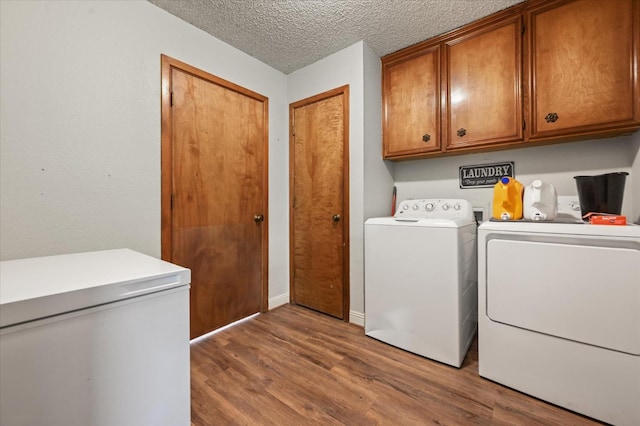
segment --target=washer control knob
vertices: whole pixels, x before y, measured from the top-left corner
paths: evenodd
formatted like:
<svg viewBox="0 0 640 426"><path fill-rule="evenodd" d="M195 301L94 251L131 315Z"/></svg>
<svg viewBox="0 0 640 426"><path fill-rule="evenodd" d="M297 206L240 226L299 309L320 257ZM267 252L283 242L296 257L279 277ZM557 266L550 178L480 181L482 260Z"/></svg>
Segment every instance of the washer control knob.
<svg viewBox="0 0 640 426"><path fill-rule="evenodd" d="M434 210L435 207L433 203L427 203L425 207L426 211L430 212Z"/></svg>
<svg viewBox="0 0 640 426"><path fill-rule="evenodd" d="M455 204L454 207L455 210L458 211L462 208L461 207L460 204Z"/></svg>
<svg viewBox="0 0 640 426"><path fill-rule="evenodd" d="M417 211L419 209L419 205L418 204L414 204L412 208L413 208L414 211Z"/></svg>
<svg viewBox="0 0 640 426"><path fill-rule="evenodd" d="M402 210L407 210L409 209L409 205L408 203L404 203L402 206Z"/></svg>
<svg viewBox="0 0 640 426"><path fill-rule="evenodd" d="M450 207L450 205L446 203L442 206L442 208L444 211L448 211Z"/></svg>

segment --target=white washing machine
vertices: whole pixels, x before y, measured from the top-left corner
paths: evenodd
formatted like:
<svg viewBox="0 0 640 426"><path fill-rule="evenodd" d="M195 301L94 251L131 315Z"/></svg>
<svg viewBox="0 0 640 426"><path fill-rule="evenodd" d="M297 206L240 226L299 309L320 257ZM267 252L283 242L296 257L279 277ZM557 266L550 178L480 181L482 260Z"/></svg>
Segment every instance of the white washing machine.
<svg viewBox="0 0 640 426"><path fill-rule="evenodd" d="M613 226L578 223L485 222L478 227L479 361L479 374L484 377L552 403L603 421L618 425L640 425L640 226Z"/></svg>
<svg viewBox="0 0 640 426"><path fill-rule="evenodd" d="M453 199L422 199L403 201L394 217L374 218L365 221L365 331L366 335L419 355L454 366L460 367L476 332L477 322L476 224L472 206L467 200Z"/></svg>

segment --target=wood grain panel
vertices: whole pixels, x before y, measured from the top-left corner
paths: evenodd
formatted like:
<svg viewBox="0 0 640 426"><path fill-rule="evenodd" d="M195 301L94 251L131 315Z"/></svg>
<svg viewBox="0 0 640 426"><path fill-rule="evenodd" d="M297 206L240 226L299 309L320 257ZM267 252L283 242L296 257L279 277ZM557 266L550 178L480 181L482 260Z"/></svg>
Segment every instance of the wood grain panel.
<svg viewBox="0 0 640 426"><path fill-rule="evenodd" d="M461 368L457 369L401 350L366 336L361 328L313 311L290 305L285 305L191 345L192 403L192 425L201 426L214 424L347 425L593 425L600 424L588 418L528 396L480 377L478 373L477 341L473 344Z"/></svg>
<svg viewBox="0 0 640 426"><path fill-rule="evenodd" d="M383 154L385 158L397 155L404 155L416 152L440 151L440 48L436 46L428 47L412 55L398 59L391 58L383 61ZM428 141L423 140L424 135L428 135Z"/></svg>
<svg viewBox="0 0 640 426"><path fill-rule="evenodd" d="M633 57L638 48L639 2L635 0L602 1L598 0L578 0L569 2L559 2L531 11L531 38L532 106L533 123L532 138L603 129L638 122L637 59ZM556 122L546 122L545 117L550 113L555 113L559 116Z"/></svg>
<svg viewBox="0 0 640 426"><path fill-rule="evenodd" d="M170 229L170 240L163 239L163 247L170 244L169 260L191 269L191 337L195 337L265 309L266 260L266 222L254 222L254 215L266 215L266 102L266 98L241 91L212 76L194 74L191 69L171 67L170 76L172 98L169 141L170 171L162 170L170 175L170 179L163 179L163 189L170 184L170 223L164 225ZM163 249L163 258L168 254Z"/></svg>
<svg viewBox="0 0 640 426"><path fill-rule="evenodd" d="M292 276L291 297L293 302L341 318L345 318L345 270L345 259L346 235L348 231L348 212L345 208L345 182L348 176L345 172L345 164L348 158L346 152L346 136L345 109L348 99L345 88L324 94L318 98L302 101L291 106L291 119L293 128L291 148L292 176L292 206L291 215L292 245L291 260ZM339 220L334 220L334 216L339 216Z"/></svg>
<svg viewBox="0 0 640 426"><path fill-rule="evenodd" d="M447 110L446 149L452 149L523 140L521 85L522 38L521 33L521 16L516 16L486 28L481 28L445 43L445 62L447 66ZM464 130L464 134L458 134L458 130Z"/></svg>

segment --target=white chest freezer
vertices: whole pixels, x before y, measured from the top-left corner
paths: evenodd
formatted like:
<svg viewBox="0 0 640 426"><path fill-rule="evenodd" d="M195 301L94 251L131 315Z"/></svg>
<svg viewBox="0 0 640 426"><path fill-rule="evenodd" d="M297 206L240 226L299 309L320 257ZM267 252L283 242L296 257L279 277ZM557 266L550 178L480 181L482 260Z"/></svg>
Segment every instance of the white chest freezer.
<svg viewBox="0 0 640 426"><path fill-rule="evenodd" d="M127 249L94 252L7 261L0 262L0 424L16 426L97 425L190 425L189 270Z"/></svg>

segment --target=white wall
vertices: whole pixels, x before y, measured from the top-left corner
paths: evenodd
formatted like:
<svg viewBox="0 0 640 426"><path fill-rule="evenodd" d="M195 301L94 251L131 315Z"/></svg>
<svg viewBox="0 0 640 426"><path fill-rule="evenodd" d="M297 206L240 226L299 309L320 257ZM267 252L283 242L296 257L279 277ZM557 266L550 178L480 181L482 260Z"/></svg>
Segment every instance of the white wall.
<svg viewBox="0 0 640 426"><path fill-rule="evenodd" d="M364 140L363 144L364 148L364 219L375 217L388 216L391 212L391 204L395 163L382 160L382 104L381 63L380 58L364 43Z"/></svg>
<svg viewBox="0 0 640 426"><path fill-rule="evenodd" d="M160 54L165 54L269 97L270 260L269 271L270 297L288 292L288 205L286 188L288 184L286 75L233 48L145 1L1 1L0 7L0 85L2 93L0 108L0 259L7 259L121 247L128 247L156 257L160 256Z"/></svg>
<svg viewBox="0 0 640 426"><path fill-rule="evenodd" d="M392 194L394 183L394 162L382 161L382 117L381 112L382 108L381 63L380 58L364 43L364 125L364 139L363 143L364 155L363 202L363 220L351 226L359 228L362 236L364 232L364 220L373 217L389 216L391 214ZM363 292L359 296L357 307L362 312L360 325L364 325L364 313L366 309L364 298L366 291L366 277L363 272L362 278L363 286ZM364 246L352 260L352 264L358 263L364 269Z"/></svg>
<svg viewBox="0 0 640 426"><path fill-rule="evenodd" d="M639 138L637 133L631 136L526 148L494 152L401 162L396 164L395 171L396 184L398 188L398 200L413 198L463 198L472 201L475 205L489 207L493 196L493 188L459 189L458 170L460 166L506 161L515 161L515 178L525 185L538 178L555 186L559 195L568 195L577 196L577 192L574 175L592 175L615 171L624 171L632 173L626 181L622 212L630 218L637 217L640 212L637 205L640 195L636 195L640 187L638 180L640 161L636 155L635 172L631 172L634 157L630 154L635 143L633 138Z"/></svg>

